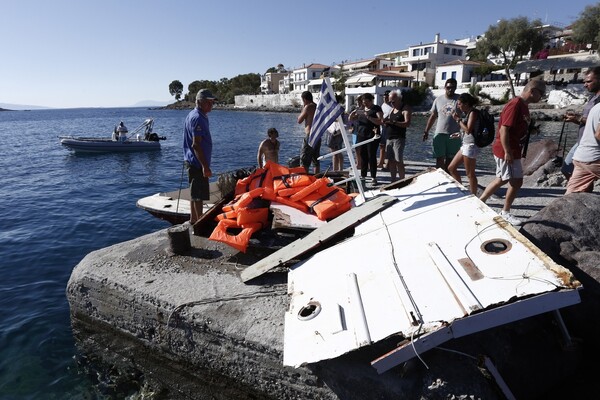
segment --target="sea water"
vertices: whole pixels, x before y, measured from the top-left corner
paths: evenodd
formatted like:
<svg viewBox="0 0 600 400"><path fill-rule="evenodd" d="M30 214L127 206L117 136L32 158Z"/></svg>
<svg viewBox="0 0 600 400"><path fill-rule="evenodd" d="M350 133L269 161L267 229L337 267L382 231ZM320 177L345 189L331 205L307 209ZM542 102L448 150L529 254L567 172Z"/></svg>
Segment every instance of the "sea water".
<svg viewBox="0 0 600 400"><path fill-rule="evenodd" d="M163 229L169 225L135 206L138 199L155 193L176 190L182 185L182 126L187 110L154 110L143 108L109 108L105 109L73 109L0 112L0 135L3 139L0 155L1 186L0 231L0 399L54 399L103 398L94 377L88 377L76 360L77 351L72 335L65 289L72 270L83 257L92 251ZM280 164L299 154L304 130L296 121L297 114L285 113L214 110L209 116L214 145L212 171L218 173L255 165L258 145L266 136L267 128L274 127L279 131L281 144ZM123 154L76 154L61 145L58 137L63 135L108 137L119 122L123 121L130 132L147 118L155 118L154 131L166 138L160 151ZM430 142L423 143L421 139L426 119L416 115L409 130L405 154L406 160L431 161ZM544 123L540 137L558 137L561 123ZM483 150L481 163L491 165L490 148ZM322 171L328 167L330 161L324 161Z"/></svg>

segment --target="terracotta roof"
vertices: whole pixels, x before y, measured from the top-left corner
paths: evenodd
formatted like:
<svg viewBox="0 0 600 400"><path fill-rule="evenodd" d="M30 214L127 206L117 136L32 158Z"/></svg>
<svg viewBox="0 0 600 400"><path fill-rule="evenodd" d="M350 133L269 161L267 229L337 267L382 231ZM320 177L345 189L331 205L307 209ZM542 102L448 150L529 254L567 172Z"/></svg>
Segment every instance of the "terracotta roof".
<svg viewBox="0 0 600 400"><path fill-rule="evenodd" d="M487 64L483 62L482 62L466 60L454 60L447 63L442 64L438 65L438 67L442 66L461 65L471 65L478 66Z"/></svg>
<svg viewBox="0 0 600 400"><path fill-rule="evenodd" d="M322 68L322 69L331 67L329 65L325 65L317 63L313 63L305 67L302 68L310 68L317 69ZM301 69L300 67L299 69Z"/></svg>

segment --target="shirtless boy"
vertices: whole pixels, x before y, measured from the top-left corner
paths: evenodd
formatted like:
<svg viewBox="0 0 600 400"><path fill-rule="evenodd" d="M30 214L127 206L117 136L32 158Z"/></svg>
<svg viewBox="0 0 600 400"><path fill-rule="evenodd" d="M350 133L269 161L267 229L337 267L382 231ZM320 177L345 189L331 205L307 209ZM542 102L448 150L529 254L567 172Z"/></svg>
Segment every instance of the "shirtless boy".
<svg viewBox="0 0 600 400"><path fill-rule="evenodd" d="M279 135L277 130L274 128L269 128L267 132L268 138L262 141L258 148L257 161L258 167L261 168L269 161L274 163L278 163L278 157L279 153L280 143L277 139Z"/></svg>

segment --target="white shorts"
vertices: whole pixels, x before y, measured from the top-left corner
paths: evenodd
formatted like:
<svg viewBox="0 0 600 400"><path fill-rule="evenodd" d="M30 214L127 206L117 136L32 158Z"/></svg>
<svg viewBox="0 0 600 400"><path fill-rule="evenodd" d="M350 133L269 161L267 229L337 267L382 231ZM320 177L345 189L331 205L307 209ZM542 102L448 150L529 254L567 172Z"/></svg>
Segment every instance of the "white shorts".
<svg viewBox="0 0 600 400"><path fill-rule="evenodd" d="M503 181L508 181L511 179L523 179L522 159L515 159L512 163L508 163L502 158L494 157L496 164L496 176Z"/></svg>
<svg viewBox="0 0 600 400"><path fill-rule="evenodd" d="M462 155L469 158L476 159L479 154L480 150L480 149L477 145L470 143L472 144L463 144L461 147L461 151Z"/></svg>

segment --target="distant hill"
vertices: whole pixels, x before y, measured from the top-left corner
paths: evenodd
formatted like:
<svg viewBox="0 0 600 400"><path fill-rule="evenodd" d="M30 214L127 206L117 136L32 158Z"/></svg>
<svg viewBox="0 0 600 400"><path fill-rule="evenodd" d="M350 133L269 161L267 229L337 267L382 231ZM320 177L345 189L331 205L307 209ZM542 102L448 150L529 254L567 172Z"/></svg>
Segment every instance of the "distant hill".
<svg viewBox="0 0 600 400"><path fill-rule="evenodd" d="M165 106L171 102L169 101L161 101L147 100L143 100L138 102L131 106L132 107L161 107Z"/></svg>
<svg viewBox="0 0 600 400"><path fill-rule="evenodd" d="M0 103L0 109L11 110L30 110L43 109L47 109L50 107L46 107L31 105L24 105L16 104L4 103Z"/></svg>

